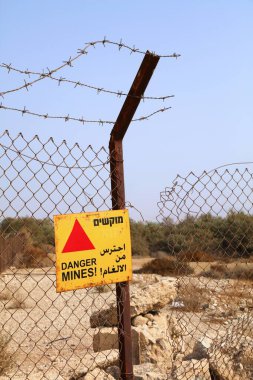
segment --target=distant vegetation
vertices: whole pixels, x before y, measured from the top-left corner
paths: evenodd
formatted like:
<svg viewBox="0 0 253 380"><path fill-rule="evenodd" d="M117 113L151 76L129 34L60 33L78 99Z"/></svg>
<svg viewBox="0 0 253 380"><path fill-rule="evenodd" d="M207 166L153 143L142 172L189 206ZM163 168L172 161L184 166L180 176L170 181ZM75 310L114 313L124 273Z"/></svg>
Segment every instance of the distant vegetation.
<svg viewBox="0 0 253 380"><path fill-rule="evenodd" d="M54 245L54 235L53 222L49 218L43 219L37 219L29 217L22 218L7 218L3 220L0 224L0 234L7 236L13 236L17 234L17 232L29 233L31 239L34 246L39 247L44 244L49 245Z"/></svg>
<svg viewBox="0 0 253 380"><path fill-rule="evenodd" d="M181 222L177 223L168 220L166 224L131 222L133 254L140 256L152 255L160 250L170 255L180 256L181 261L212 261L212 257L220 258L229 257L248 257L253 255L253 216L247 215L243 213L237 213L231 212L224 218L211 216L210 214L201 216L197 218L192 217L188 217Z"/></svg>
<svg viewBox="0 0 253 380"><path fill-rule="evenodd" d="M197 218L192 217L188 217L179 223L175 223L169 220L165 223L160 224L152 222L139 222L131 221L132 253L136 256L151 256L168 255L177 257L180 262L201 261L213 261L220 259L242 257L246 258L253 255L253 216L247 215L243 213L237 213L231 212L224 218L211 216L210 214L201 216ZM0 236L3 242L0 244L0 251L4 250L1 245L6 244L12 239L19 239L20 244L13 241L12 247L19 251L23 250L30 255L21 256L20 261L24 262L24 265L30 265L35 266L38 256L45 261L47 252L54 253L54 229L53 222L49 219L38 219L26 217L24 218L6 218L0 222Z"/></svg>
<svg viewBox="0 0 253 380"><path fill-rule="evenodd" d="M28 267L36 267L51 266L52 262L47 255L47 253L54 253L54 233L53 224L50 219L38 219L26 217L24 218L5 218L0 224L0 271L3 271L6 267L13 266L17 268Z"/></svg>

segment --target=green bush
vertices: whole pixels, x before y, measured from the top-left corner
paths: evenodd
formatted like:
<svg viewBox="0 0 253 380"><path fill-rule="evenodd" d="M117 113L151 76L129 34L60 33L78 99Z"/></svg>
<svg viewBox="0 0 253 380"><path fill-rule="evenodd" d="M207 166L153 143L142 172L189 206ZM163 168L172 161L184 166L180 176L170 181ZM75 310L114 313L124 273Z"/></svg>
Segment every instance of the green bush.
<svg viewBox="0 0 253 380"><path fill-rule="evenodd" d="M53 222L49 218L43 219L37 219L30 217L24 217L20 218L7 218L3 220L0 224L0 231L3 235L12 236L17 234L18 232L23 231L29 232L34 246L40 246L43 244L47 244L54 245L54 231Z"/></svg>
<svg viewBox="0 0 253 380"><path fill-rule="evenodd" d="M248 258L253 257L253 216L242 213L229 212L225 217L216 217L209 214L196 217L187 217L178 223L168 219L166 223L140 222L130 221L131 228L132 250L133 255L140 256L148 256L160 251L166 252L167 254L180 257L184 260L188 258L195 261L212 261L212 257L221 259L230 258ZM29 217L21 218L6 218L0 224L0 234L6 238L13 236L20 232L24 232L29 233L31 241L29 245L47 250L46 245L54 246L54 233L53 222L49 219L37 219Z"/></svg>

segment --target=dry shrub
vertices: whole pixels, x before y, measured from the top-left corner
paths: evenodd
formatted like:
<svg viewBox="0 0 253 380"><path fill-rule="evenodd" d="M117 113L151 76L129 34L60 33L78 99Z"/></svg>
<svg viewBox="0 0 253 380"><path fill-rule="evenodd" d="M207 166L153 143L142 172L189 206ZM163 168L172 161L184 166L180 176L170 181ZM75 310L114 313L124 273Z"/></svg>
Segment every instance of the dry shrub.
<svg viewBox="0 0 253 380"><path fill-rule="evenodd" d="M177 255L177 259L184 262L212 262L217 261L217 256L213 254L208 253L204 251L194 251L196 252L184 251L186 252L181 252L178 254Z"/></svg>
<svg viewBox="0 0 253 380"><path fill-rule="evenodd" d="M137 273L154 274L158 274L164 276L169 276L188 275L193 273L193 270L187 263L176 260L175 258L170 257L168 258L163 258L159 259L159 258L153 260L147 263L143 266L144 267L135 272Z"/></svg>
<svg viewBox="0 0 253 380"><path fill-rule="evenodd" d="M7 347L9 342L7 338L5 336L1 335L0 336L0 376L4 375L11 367L12 363L11 356L9 352Z"/></svg>
<svg viewBox="0 0 253 380"><path fill-rule="evenodd" d="M205 305L209 304L210 300L210 295L208 291L193 284L187 283L189 284L181 284L179 287L177 296L177 300L178 302L182 302L183 306L179 309L185 311L190 312L199 312L203 310L204 306Z"/></svg>
<svg viewBox="0 0 253 380"><path fill-rule="evenodd" d="M38 247L30 246L30 245L26 247L22 253L17 254L14 262L14 266L17 268L34 268L41 267L52 266L52 261L44 250Z"/></svg>
<svg viewBox="0 0 253 380"><path fill-rule="evenodd" d="M243 266L229 267L223 264L213 264L215 265L211 265L209 270L201 273L202 276L208 277L216 279L227 279L246 280L253 281L253 269L249 267Z"/></svg>

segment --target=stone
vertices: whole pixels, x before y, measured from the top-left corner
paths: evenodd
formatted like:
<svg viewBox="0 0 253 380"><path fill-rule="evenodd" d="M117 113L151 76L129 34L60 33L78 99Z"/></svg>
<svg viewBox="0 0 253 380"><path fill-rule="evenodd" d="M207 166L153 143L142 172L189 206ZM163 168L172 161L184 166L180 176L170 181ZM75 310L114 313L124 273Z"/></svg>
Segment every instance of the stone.
<svg viewBox="0 0 253 380"><path fill-rule="evenodd" d="M245 315L232 320L227 326L226 333L212 344L208 350L210 367L214 373L221 377L222 380L248 380L251 375L249 375L248 363L253 363L253 341L251 337L246 335L252 335L253 319L250 315Z"/></svg>
<svg viewBox="0 0 253 380"><path fill-rule="evenodd" d="M197 340L193 348L193 349L192 353L189 354L184 357L184 360L189 360L193 359L200 360L206 358L208 358L208 349L209 349L212 342L210 338L205 337L200 340Z"/></svg>
<svg viewBox="0 0 253 380"><path fill-rule="evenodd" d="M105 369L106 373L110 374L115 380L120 380L120 368L117 366L111 366Z"/></svg>
<svg viewBox="0 0 253 380"><path fill-rule="evenodd" d="M159 369L156 365L149 363L143 363L145 364L135 365L134 368L134 379L137 380L169 380L173 379L169 377L168 376L167 374L162 372L160 368Z"/></svg>
<svg viewBox="0 0 253 380"><path fill-rule="evenodd" d="M87 373L83 378L83 380L95 380L93 379L100 380L115 380L110 374L106 373L103 369L99 368L96 368L90 372Z"/></svg>
<svg viewBox="0 0 253 380"><path fill-rule="evenodd" d="M218 350L216 350L214 355L211 356L209 360L211 371L218 377L223 380L249 380L246 374L243 374L243 372L240 368L236 369L235 364L232 358Z"/></svg>
<svg viewBox="0 0 253 380"><path fill-rule="evenodd" d="M197 380L195 379L202 380L211 380L211 377L209 369L209 364L207 359L197 360L192 359L194 360L185 361L181 361L183 362L178 361L174 363L173 374L173 378L177 379L178 380Z"/></svg>
<svg viewBox="0 0 253 380"><path fill-rule="evenodd" d="M154 316L152 326L146 325L133 326L132 331L133 363L135 364L152 363L159 367L167 370L172 367L172 358L173 354L172 349L172 342L170 337L168 333L168 324L167 315L163 313Z"/></svg>
<svg viewBox="0 0 253 380"><path fill-rule="evenodd" d="M142 322L147 320L147 324L141 324L137 326L132 326L132 350L133 364L136 365L146 363L151 363L155 364L159 367L169 369L172 365L172 359L173 355L172 348L172 342L169 334L167 313L159 313L152 316L152 323L144 314ZM109 328L103 327L98 330L93 339L93 348L95 352L119 348L118 347L118 334L116 328Z"/></svg>
<svg viewBox="0 0 253 380"><path fill-rule="evenodd" d="M106 368L111 366L118 365L119 354L118 350L116 350L110 349L112 350L108 350L104 351L101 353L94 354L93 359L93 364L89 366L89 371L91 371L98 367L101 368Z"/></svg>
<svg viewBox="0 0 253 380"><path fill-rule="evenodd" d="M98 332L94 334L93 341L93 348L94 352L99 352L107 350L116 349L118 349L118 333L117 328L100 328Z"/></svg>
<svg viewBox="0 0 253 380"><path fill-rule="evenodd" d="M147 324L148 320L148 318L146 317L140 316L142 315L137 315L139 316L134 317L132 321L132 325L136 327L139 326L146 324Z"/></svg>
<svg viewBox="0 0 253 380"><path fill-rule="evenodd" d="M176 297L176 293L175 278L167 278L161 277L159 282L155 282L151 284L145 284L145 286L142 284L136 284L131 287L130 313L132 317L143 314L146 314L150 311L155 310L160 310L169 303ZM116 305L111 304L109 308L102 310L100 310L92 314L90 318L90 323L92 328L101 327L110 327L117 326L117 312Z"/></svg>

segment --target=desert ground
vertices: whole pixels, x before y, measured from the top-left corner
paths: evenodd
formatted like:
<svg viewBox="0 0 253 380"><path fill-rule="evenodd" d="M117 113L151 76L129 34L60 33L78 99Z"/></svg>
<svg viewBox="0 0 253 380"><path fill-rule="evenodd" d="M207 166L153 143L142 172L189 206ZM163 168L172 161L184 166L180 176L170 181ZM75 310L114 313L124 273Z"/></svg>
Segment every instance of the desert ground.
<svg viewBox="0 0 253 380"><path fill-rule="evenodd" d="M208 278L201 275L202 271L208 271L213 263L189 263L193 270L193 274L180 276L161 276L154 274L134 274L131 286L132 321L134 333L138 333L137 341L145 337L141 349L134 358L136 378L145 380L147 371L154 374L152 379L195 379L198 373L200 379L211 379L210 375L214 372L218 379L226 380L249 379L253 372L253 297L252 281ZM2 352L7 353L5 364L2 358L1 380L49 379L69 380L82 379L113 379L113 367L117 365L118 351L112 338L116 334L111 311L115 311L115 285L85 289L72 292L55 293L55 268L29 269L20 269L10 268L0 275L0 319L2 334L8 339L8 344L2 343ZM151 262L152 258L133 258L133 269L138 271L145 264ZM225 264L231 268L239 265L253 270L253 263L237 263ZM229 368L228 374L223 377L218 377L223 370L222 364ZM94 316L99 315L105 319L98 322L91 322ZM165 350L159 351L158 343L164 344ZM105 344L101 340L106 335L109 343ZM171 365L164 366L165 361ZM201 363L202 370L197 369ZM153 367L147 370L149 364ZM94 346L95 339L98 343Z"/></svg>

